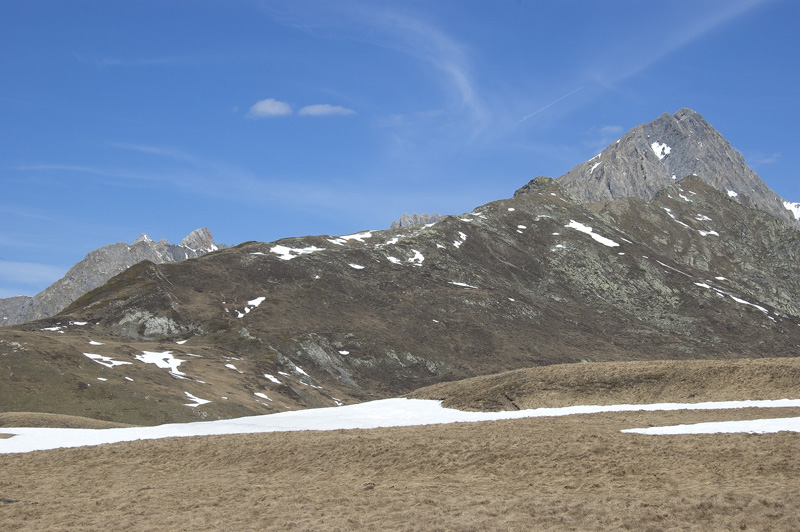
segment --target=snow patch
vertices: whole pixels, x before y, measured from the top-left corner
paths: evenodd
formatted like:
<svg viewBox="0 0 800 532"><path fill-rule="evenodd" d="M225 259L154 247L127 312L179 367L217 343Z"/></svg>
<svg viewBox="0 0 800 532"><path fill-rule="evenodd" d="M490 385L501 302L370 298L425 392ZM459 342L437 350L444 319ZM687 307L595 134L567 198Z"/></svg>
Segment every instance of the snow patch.
<svg viewBox="0 0 800 532"><path fill-rule="evenodd" d="M784 201L783 204L786 209L791 211L795 218L795 219L800 220L800 203L793 203L788 201Z"/></svg>
<svg viewBox="0 0 800 532"><path fill-rule="evenodd" d="M670 208L663 207L663 208L668 214L672 219L681 225L689 229L693 229L691 227L677 219L675 215L673 214L672 213Z"/></svg>
<svg viewBox="0 0 800 532"><path fill-rule="evenodd" d="M323 250L326 248L319 248L314 246L310 246L305 248L292 248L280 245L276 245L269 250L280 257L281 260L290 260L304 254L308 254ZM259 253L251 253L254 254L261 254Z"/></svg>
<svg viewBox="0 0 800 532"><path fill-rule="evenodd" d="M351 268L359 270L365 269L365 267L364 266L352 263L348 264Z"/></svg>
<svg viewBox="0 0 800 532"><path fill-rule="evenodd" d="M728 196L732 198L738 197L738 193L734 191L726 189Z"/></svg>
<svg viewBox="0 0 800 532"><path fill-rule="evenodd" d="M247 302L249 306L256 307L257 307L267 298L263 296L254 299Z"/></svg>
<svg viewBox="0 0 800 532"><path fill-rule="evenodd" d="M145 363L154 364L159 368L170 370L171 375L185 376L185 373L178 370L178 366L184 362L184 360L178 359L172 355L172 351L156 352L143 351L141 355L136 355L135 358L140 361Z"/></svg>
<svg viewBox="0 0 800 532"><path fill-rule="evenodd" d="M656 141L651 144L651 148L659 159L659 160L663 160L664 158L671 153L671 149L667 144Z"/></svg>
<svg viewBox="0 0 800 532"><path fill-rule="evenodd" d="M691 277L690 275L684 272L666 264L656 259L656 263L657 262L662 266L670 269L687 277Z"/></svg>
<svg viewBox="0 0 800 532"><path fill-rule="evenodd" d="M371 231L366 231L364 232L343 236L333 239L328 239L328 241L334 244L339 245L344 245L348 241L355 240L363 244L364 243L364 239L373 237Z"/></svg>
<svg viewBox="0 0 800 532"><path fill-rule="evenodd" d="M267 395L261 392L254 392L254 395L260 398L270 401L272 401Z"/></svg>
<svg viewBox="0 0 800 532"><path fill-rule="evenodd" d="M679 435L702 434L723 434L738 433L761 434L784 432L800 432L800 416L791 418L777 418L735 421L712 422L656 427L627 429L620 431L624 433L633 433L647 435Z"/></svg>
<svg viewBox="0 0 800 532"><path fill-rule="evenodd" d="M244 307L244 313L237 310L234 311L237 313L237 318L242 318L252 310L258 307L266 298L262 296L247 302L248 306Z"/></svg>
<svg viewBox="0 0 800 532"><path fill-rule="evenodd" d="M132 364L131 362L121 361L114 360L110 357L100 355L96 354L86 353L82 353L87 357L99 364L109 368L113 368L114 366L121 365Z"/></svg>
<svg viewBox="0 0 800 532"><path fill-rule="evenodd" d="M193 395L188 392L184 392L184 394L191 400L195 402L193 403L184 404L184 406L195 407L212 402L212 401L199 398Z"/></svg>
<svg viewBox="0 0 800 532"><path fill-rule="evenodd" d="M425 258L422 254L422 253L416 250L412 249L414 256L408 259L408 262L410 262L414 264L414 266L421 266L423 261L425 260Z"/></svg>
<svg viewBox="0 0 800 532"><path fill-rule="evenodd" d="M575 229L581 232L585 233L589 235L596 241L606 246L611 247L616 247L620 245L616 242L603 236L594 233L592 228L574 220L570 220L572 221L564 227Z"/></svg>
<svg viewBox="0 0 800 532"><path fill-rule="evenodd" d="M465 283L459 282L452 282L452 281L448 283L450 284L462 287L473 289L477 289L478 287L470 285Z"/></svg>
<svg viewBox="0 0 800 532"><path fill-rule="evenodd" d="M264 377L273 382L280 385L281 384L283 384L277 378L270 374L264 374Z"/></svg>

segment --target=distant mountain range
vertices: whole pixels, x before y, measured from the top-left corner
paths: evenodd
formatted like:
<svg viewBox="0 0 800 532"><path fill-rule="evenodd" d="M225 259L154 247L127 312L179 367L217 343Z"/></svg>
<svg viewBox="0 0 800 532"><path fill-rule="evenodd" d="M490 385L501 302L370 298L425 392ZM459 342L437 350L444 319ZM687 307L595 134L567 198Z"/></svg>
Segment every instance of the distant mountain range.
<svg viewBox="0 0 800 532"><path fill-rule="evenodd" d="M172 263L139 262L78 298L58 315L0 330L0 403L8 411L53 412L140 424L242 416L318 406L330 406L404 394L425 385L550 364L607 361L757 358L800 355L800 235L793 211L748 168L738 153L696 113L685 109L634 129L597 156L556 180L541 176L524 185L509 198L493 201L459 216L444 216L437 223L344 235L289 238L270 243L248 242L188 261Z"/></svg>
<svg viewBox="0 0 800 532"><path fill-rule="evenodd" d="M150 239L146 234L142 234L131 245L121 242L107 245L88 253L84 259L73 266L64 277L32 297L23 296L0 299L0 325L12 325L55 315L80 296L104 283L109 279L133 265L144 260L159 264L195 258L218 249L209 230L204 227L191 232L177 246L163 239L157 242Z"/></svg>

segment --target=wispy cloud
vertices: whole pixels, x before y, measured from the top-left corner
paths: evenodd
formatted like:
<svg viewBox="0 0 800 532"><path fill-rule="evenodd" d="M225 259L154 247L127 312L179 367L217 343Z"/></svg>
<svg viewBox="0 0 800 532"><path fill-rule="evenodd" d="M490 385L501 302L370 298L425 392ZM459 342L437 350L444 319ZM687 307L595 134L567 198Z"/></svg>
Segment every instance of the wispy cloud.
<svg viewBox="0 0 800 532"><path fill-rule="evenodd" d="M145 186L149 183L158 182L163 177L146 172L101 167L97 166L66 164L53 164L45 163L43 164L36 164L18 165L14 167L15 170L27 172L35 172L51 174L59 178L65 173L86 174L98 177L100 181L109 186L120 186L138 188Z"/></svg>
<svg viewBox="0 0 800 532"><path fill-rule="evenodd" d="M751 166L756 166L777 163L781 156L781 153L777 152L771 153L770 154L759 152L749 153L746 159Z"/></svg>
<svg viewBox="0 0 800 532"><path fill-rule="evenodd" d="M616 50L608 64L592 68L591 78L600 85L608 87L636 75L674 53L716 30L725 24L765 4L772 0L732 0L714 6L702 15L690 18L681 18L680 22L667 26L661 37L656 34L650 34L638 41L637 46L630 46L630 42L625 42L620 50Z"/></svg>
<svg viewBox="0 0 800 532"><path fill-rule="evenodd" d="M109 142L108 145L117 148L129 151L131 151L178 160L189 161L193 160L192 156L179 150L163 147L122 142Z"/></svg>
<svg viewBox="0 0 800 532"><path fill-rule="evenodd" d="M257 102L251 107L246 115L249 118L265 118L283 116L292 114L292 109L290 104L270 98L266 98Z"/></svg>
<svg viewBox="0 0 800 532"><path fill-rule="evenodd" d="M535 111L525 116L514 125L518 125L526 120L542 112L556 104L573 95L585 88L585 86L581 86L551 102Z"/></svg>
<svg viewBox="0 0 800 532"><path fill-rule="evenodd" d="M354 110L346 107L327 104L316 104L306 106L300 109L298 113L301 116L343 116L357 114Z"/></svg>
<svg viewBox="0 0 800 532"><path fill-rule="evenodd" d="M395 11L381 10L361 10L370 28L379 28L388 39L379 43L413 56L432 65L439 71L450 90L457 95L457 99L469 113L474 126L479 130L487 126L491 118L474 79L466 47L442 29L431 23L416 17Z"/></svg>
<svg viewBox="0 0 800 532"><path fill-rule="evenodd" d="M238 52L234 53L216 53L172 55L145 57L114 57L94 52L84 52L72 51L72 57L78 62L88 66L102 69L107 68L136 68L159 67L191 67L204 66L210 64L226 64L257 59L268 55L263 52L253 53Z"/></svg>
<svg viewBox="0 0 800 532"><path fill-rule="evenodd" d="M328 36L327 31L346 30L346 38L389 49L414 58L421 64L431 66L447 96L443 100L451 117L458 115L462 118L458 129L462 134L466 131L474 137L478 135L491 123L492 115L480 91L473 71L468 47L449 34L442 26L408 9L383 3L342 1L317 4L316 10L299 9L292 3L285 4L283 9L270 5L261 7L273 18L285 25L314 34L318 32Z"/></svg>

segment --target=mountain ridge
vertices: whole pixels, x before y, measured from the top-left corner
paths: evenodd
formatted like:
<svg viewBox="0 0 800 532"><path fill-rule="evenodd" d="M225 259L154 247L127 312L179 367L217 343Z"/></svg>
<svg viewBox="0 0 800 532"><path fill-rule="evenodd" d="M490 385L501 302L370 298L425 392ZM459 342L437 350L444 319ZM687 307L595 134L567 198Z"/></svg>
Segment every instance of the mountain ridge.
<svg viewBox="0 0 800 532"><path fill-rule="evenodd" d="M20 296L13 298L0 299L0 325L12 325L55 315L83 294L99 286L118 273L143 260L149 260L156 263L175 262L197 257L218 249L209 230L205 228L200 228L193 231L182 240L180 244L171 244L165 239L156 242L143 233L131 244L120 242L106 245L90 252L80 261L71 267L63 277L34 296Z"/></svg>
<svg viewBox="0 0 800 532"><path fill-rule="evenodd" d="M797 229L769 213L748 206L692 174L652 193L652 198L627 197L588 206L561 181L540 176L519 188L511 198L496 200L433 224L338 236L322 235L287 238L268 243L248 242L189 261L161 264L142 261L82 296L57 316L0 330L0 355L7 370L0 391L0 403L10 410L40 411L139 424L222 418L349 403L401 395L427 385L524 368L564 363L777 357L800 357L800 242Z"/></svg>

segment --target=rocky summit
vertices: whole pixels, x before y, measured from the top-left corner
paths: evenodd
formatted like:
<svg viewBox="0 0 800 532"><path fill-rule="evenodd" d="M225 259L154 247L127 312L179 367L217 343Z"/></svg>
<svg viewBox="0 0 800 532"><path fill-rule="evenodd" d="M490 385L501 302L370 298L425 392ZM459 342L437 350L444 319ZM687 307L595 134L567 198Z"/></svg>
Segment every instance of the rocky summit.
<svg viewBox="0 0 800 532"><path fill-rule="evenodd" d="M141 234L131 245L121 242L107 245L88 253L84 259L73 266L64 277L33 297L19 297L0 299L0 325L11 325L55 315L80 296L104 283L110 278L137 263L146 260L157 264L180 261L197 257L214 250L218 249L209 230L205 228L200 228L187 235L178 246L163 239L157 242L150 239L146 234Z"/></svg>
<svg viewBox="0 0 800 532"><path fill-rule="evenodd" d="M290 409L337 405L400 395L430 384L552 364L625 361L791 357L800 355L800 242L796 226L731 194L731 176L720 185L706 175L677 176L679 149L697 140L699 114L684 111L657 119L670 134L640 126L581 168L592 178L600 170L608 196L583 194L575 171L558 180L540 176L519 188L511 198L490 202L462 215L442 217L438 223L345 235L290 238L270 243L248 242L182 262L141 261L76 300L56 316L0 330L0 402L6 411L33 411L78 415L117 422L147 424L271 413ZM623 167L644 168L646 175L629 181L632 193L621 193L613 171ZM687 170L707 172L727 161L729 145L721 141L711 161ZM761 185L757 175L742 171L741 179L749 178L751 191ZM664 174L665 160L674 155L676 163Z"/></svg>
<svg viewBox="0 0 800 532"><path fill-rule="evenodd" d="M590 203L600 202L604 203L626 197L652 199L656 193L688 175L695 175L744 205L764 211L800 229L800 215L794 204L782 199L763 182L747 165L742 155L698 113L685 108L672 115L666 113L652 122L635 127L592 159L577 166L558 179L567 190L581 200Z"/></svg>

